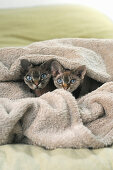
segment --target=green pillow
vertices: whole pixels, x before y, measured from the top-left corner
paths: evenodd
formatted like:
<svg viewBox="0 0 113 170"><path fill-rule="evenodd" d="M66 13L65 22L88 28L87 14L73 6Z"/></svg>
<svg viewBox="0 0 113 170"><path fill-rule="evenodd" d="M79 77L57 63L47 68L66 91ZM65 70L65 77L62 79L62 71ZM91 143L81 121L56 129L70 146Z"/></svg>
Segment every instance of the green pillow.
<svg viewBox="0 0 113 170"><path fill-rule="evenodd" d="M110 19L99 12L93 9L87 7L75 5L63 5L59 6L42 6L31 8L14 9L0 10L0 47L11 46L22 46L27 45L33 42L57 38L66 38L70 37L75 38L113 38L113 24L111 20Z"/></svg>

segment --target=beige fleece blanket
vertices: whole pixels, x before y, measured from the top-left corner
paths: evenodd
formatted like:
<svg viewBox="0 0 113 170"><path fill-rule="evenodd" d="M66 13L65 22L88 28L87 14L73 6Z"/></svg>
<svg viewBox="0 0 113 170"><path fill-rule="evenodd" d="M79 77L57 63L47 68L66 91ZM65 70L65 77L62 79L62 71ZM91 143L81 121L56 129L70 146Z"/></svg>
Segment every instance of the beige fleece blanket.
<svg viewBox="0 0 113 170"><path fill-rule="evenodd" d="M15 143L25 143L42 146L51 149L59 147L88 148L98 148L107 146L113 144L113 82L112 84L113 76L113 40L91 39L55 39L57 40L52 40L34 43L26 47L12 48L6 48L0 49L0 144ZM87 74L88 76L105 84L96 90L76 100L72 95L72 94L64 90L57 89L52 92L47 93L38 98L34 97L22 80L20 60L23 59L27 59L33 63L37 64L50 59L55 58L65 67L71 69L76 68L81 65L86 65L87 69Z"/></svg>

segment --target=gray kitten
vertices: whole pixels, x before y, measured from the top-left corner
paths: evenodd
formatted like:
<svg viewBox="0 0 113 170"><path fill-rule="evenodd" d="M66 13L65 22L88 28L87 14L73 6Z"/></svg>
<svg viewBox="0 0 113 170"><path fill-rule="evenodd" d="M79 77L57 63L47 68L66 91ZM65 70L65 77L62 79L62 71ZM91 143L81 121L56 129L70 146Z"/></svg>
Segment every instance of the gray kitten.
<svg viewBox="0 0 113 170"><path fill-rule="evenodd" d="M28 86L28 87L34 91L35 95L39 97L40 96L45 93L49 91L52 91L52 84L51 86L49 85L48 84L51 78L51 65L50 67L52 60L49 60L39 65L33 65L32 63L25 59L24 59L22 60L21 61L21 65L24 72L24 81Z"/></svg>
<svg viewBox="0 0 113 170"><path fill-rule="evenodd" d="M53 61L51 65L51 68L54 84L59 90L61 88L66 90L70 92L77 98L89 93L90 92L97 89L99 87L104 83L102 83L97 81L87 76L86 75L86 66L80 66L76 69L71 70L67 69L66 69L57 61Z"/></svg>
<svg viewBox="0 0 113 170"><path fill-rule="evenodd" d="M80 85L82 81L83 80L86 73L86 68L85 66L81 66L76 69L71 70L67 69L66 69L57 61L53 61L51 65L51 69L53 78L54 84L58 89L61 88L62 88L70 92L72 92L76 90Z"/></svg>

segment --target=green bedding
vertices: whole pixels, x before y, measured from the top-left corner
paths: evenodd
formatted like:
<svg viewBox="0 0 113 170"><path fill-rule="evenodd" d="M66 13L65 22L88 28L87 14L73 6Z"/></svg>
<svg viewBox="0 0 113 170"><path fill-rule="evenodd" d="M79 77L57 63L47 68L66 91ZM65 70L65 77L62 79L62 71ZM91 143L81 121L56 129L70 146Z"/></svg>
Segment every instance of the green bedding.
<svg viewBox="0 0 113 170"><path fill-rule="evenodd" d="M57 38L77 38L75 37L82 38L113 38L113 22L108 18L96 10L81 6L70 6L64 5L66 6L43 6L32 8L22 9L18 9L0 10L0 47L13 46L23 46L32 43L32 42L45 40Z"/></svg>
<svg viewBox="0 0 113 170"><path fill-rule="evenodd" d="M113 22L108 18L99 12L86 7L78 6L47 6L41 7L22 9L18 9L0 10L0 47L13 46L23 46L31 43L37 41L47 40L48 39L70 37L77 38L113 38ZM23 145L8 145L0 146L0 170L109 170L113 169L113 148L107 148L95 150L81 149L58 149L50 151L39 147L27 145Z"/></svg>
<svg viewBox="0 0 113 170"><path fill-rule="evenodd" d="M42 148L33 146L23 145L7 145L5 146L1 146L0 149L0 170L109 170L113 169L113 149L106 148L97 150L79 149L59 149L48 151L50 150L45 150Z"/></svg>

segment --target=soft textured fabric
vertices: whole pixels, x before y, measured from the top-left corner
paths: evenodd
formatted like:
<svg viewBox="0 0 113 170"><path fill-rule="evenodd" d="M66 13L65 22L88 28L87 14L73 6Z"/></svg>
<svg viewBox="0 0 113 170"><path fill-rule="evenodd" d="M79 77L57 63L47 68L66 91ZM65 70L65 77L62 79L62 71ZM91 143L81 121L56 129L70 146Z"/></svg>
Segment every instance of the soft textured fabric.
<svg viewBox="0 0 113 170"><path fill-rule="evenodd" d="M0 104L0 144L4 144L16 142L32 144L42 146L51 149L60 147L88 148L98 148L110 145L113 143L113 116L112 112L113 108L113 82L108 82L113 80L112 66L113 54L113 40L83 39L57 39L35 43L23 48L6 48L0 49L0 81L1 79L0 88L0 97L1 95ZM22 82L20 82L21 78L21 67L20 63L21 59L27 59L33 63L37 64L48 60L55 57L65 68L73 69L76 68L80 65L86 65L87 71L87 76L106 84L91 93L77 100L67 91L58 89L52 92L47 93L38 98L29 98L33 95L28 91L28 87Z"/></svg>
<svg viewBox="0 0 113 170"><path fill-rule="evenodd" d="M34 146L20 145L8 145L4 146L0 146L0 170L50 170L64 170L62 169L69 170L96 170L112 170L113 168L113 148L107 148L94 150L82 149L61 149L51 150L46 150L42 148Z"/></svg>
<svg viewBox="0 0 113 170"><path fill-rule="evenodd" d="M41 6L32 8L14 9L10 9L0 10L0 47L13 46L20 46L27 45L33 42L38 41L46 40L56 38L109 38L113 38L113 23L108 17L94 9L83 6L73 5L63 5L61 6Z"/></svg>

